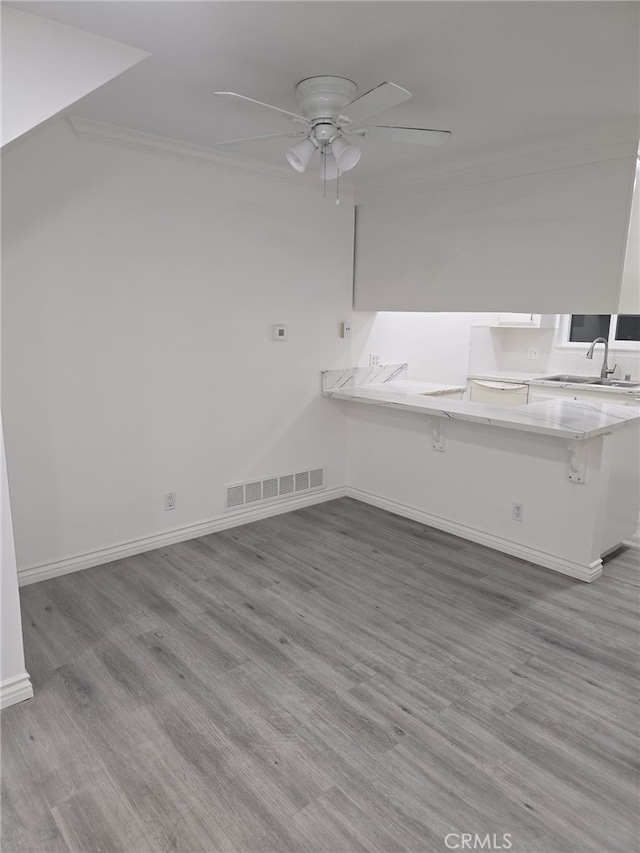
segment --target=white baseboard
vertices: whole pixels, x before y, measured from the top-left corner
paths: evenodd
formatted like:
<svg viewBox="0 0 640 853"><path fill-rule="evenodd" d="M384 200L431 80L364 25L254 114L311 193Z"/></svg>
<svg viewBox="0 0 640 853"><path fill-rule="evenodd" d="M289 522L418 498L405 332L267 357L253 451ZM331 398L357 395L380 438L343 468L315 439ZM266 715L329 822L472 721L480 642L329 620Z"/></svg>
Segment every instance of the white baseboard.
<svg viewBox="0 0 640 853"><path fill-rule="evenodd" d="M357 488L348 487L346 492L349 497L460 537L558 572L585 582L592 582L602 575L602 559L598 560L589 565L583 565L494 535L451 520L440 517L418 509Z"/></svg>
<svg viewBox="0 0 640 853"><path fill-rule="evenodd" d="M0 710L20 702L33 697L33 688L28 673L25 672L20 675L8 679L0 683Z"/></svg>
<svg viewBox="0 0 640 853"><path fill-rule="evenodd" d="M243 508L216 518L157 534L53 562L18 568L18 583L22 586L92 567L108 563L141 553L267 518L273 516L346 496L346 488L340 487L293 497L279 502L249 509Z"/></svg>

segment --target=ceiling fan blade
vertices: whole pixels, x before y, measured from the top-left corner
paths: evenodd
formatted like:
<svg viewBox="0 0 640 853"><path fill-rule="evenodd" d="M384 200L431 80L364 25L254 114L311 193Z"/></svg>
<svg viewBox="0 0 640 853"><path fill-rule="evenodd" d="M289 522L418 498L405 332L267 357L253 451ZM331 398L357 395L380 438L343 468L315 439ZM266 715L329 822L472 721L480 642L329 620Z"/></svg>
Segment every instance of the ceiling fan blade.
<svg viewBox="0 0 640 853"><path fill-rule="evenodd" d="M214 95L231 100L238 100L257 105L274 112L278 113L296 121L301 122L307 125L311 124L305 117L257 100L232 92L214 92Z"/></svg>
<svg viewBox="0 0 640 853"><path fill-rule="evenodd" d="M307 131L298 131L300 132L271 134L227 140L214 143L216 147L233 145L238 143L288 137L289 138L303 137L307 135Z"/></svg>
<svg viewBox="0 0 640 853"><path fill-rule="evenodd" d="M452 135L450 131L435 130L423 128L413 128L386 126L365 126L353 129L346 129L346 134L370 139L398 143L405 143L432 146L439 146L445 144Z"/></svg>
<svg viewBox="0 0 640 853"><path fill-rule="evenodd" d="M412 94L407 90L391 82L383 82L383 83L359 97L341 109L341 113L350 119L353 124L397 105L411 98Z"/></svg>

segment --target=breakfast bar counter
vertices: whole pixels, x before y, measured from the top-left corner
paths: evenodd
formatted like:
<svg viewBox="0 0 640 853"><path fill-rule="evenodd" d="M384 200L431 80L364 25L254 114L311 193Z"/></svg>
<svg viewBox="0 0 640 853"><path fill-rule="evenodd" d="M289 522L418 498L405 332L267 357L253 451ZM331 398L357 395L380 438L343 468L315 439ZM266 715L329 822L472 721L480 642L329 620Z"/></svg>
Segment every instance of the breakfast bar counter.
<svg viewBox="0 0 640 853"><path fill-rule="evenodd" d="M322 393L331 403L348 404L348 493L359 499L582 580L592 581L602 573L602 557L636 535L640 498L639 452L640 444L640 407L569 399L551 399L510 409L451 398L437 383L408 382L406 363L370 368L322 371Z"/></svg>

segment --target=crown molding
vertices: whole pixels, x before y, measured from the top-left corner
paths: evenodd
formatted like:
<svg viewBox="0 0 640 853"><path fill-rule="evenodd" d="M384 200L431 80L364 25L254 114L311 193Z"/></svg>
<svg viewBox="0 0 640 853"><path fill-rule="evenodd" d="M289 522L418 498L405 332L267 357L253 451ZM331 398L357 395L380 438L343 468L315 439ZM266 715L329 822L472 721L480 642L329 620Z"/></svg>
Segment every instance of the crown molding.
<svg viewBox="0 0 640 853"><path fill-rule="evenodd" d="M258 175L292 185L294 183L310 186L317 185L318 181L313 179L311 175L300 175L285 167L274 166L270 164L236 155L228 154L206 147L167 137L158 136L112 124L76 116L66 116L67 120L78 139L90 142L106 144L135 151L192 163L229 172Z"/></svg>

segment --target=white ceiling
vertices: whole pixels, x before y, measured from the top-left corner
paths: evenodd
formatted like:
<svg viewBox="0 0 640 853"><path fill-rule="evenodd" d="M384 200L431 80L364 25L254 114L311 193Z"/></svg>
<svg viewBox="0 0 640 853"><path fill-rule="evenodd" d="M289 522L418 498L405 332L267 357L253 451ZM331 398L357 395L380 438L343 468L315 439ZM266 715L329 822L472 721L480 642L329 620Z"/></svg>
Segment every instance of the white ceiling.
<svg viewBox="0 0 640 853"><path fill-rule="evenodd" d="M326 73L354 79L362 93L387 79L413 91L413 99L371 119L370 123L418 126L452 130L454 136L444 148L425 149L363 140L361 161L351 174L360 186L394 174L406 178L409 170L442 169L479 159L491 159L587 141L602 144L638 136L639 87L638 4L634 2L411 2L268 0L129 2L33 0L7 4L149 51L152 56L74 105L70 113L209 147L223 139L299 128L269 112L213 97L214 90L232 90L297 112L295 85L302 78ZM283 166L287 139L261 143L246 143L228 151Z"/></svg>

